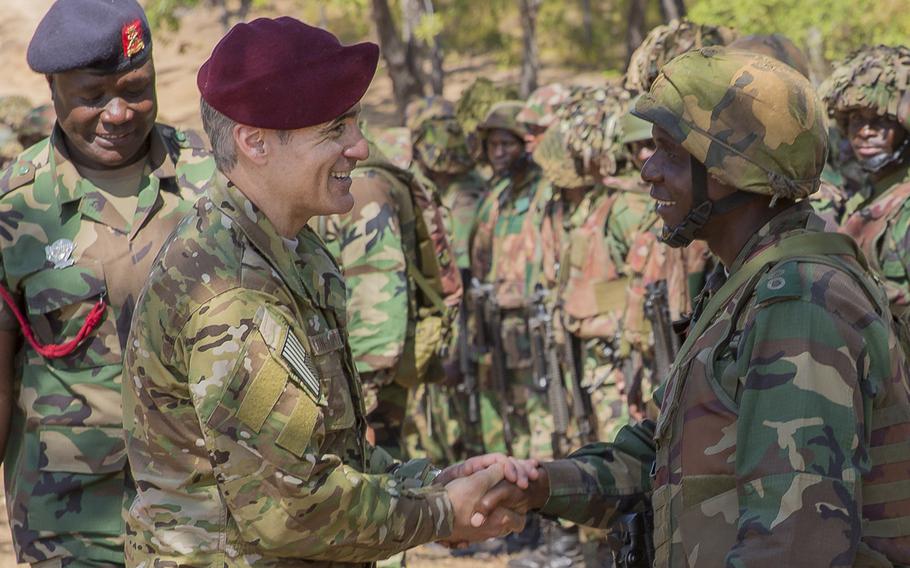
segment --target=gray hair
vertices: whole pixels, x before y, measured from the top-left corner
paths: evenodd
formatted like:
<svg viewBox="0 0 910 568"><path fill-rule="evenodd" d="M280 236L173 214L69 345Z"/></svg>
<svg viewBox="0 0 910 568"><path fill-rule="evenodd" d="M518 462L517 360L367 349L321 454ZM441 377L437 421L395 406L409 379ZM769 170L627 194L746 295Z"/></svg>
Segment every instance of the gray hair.
<svg viewBox="0 0 910 568"><path fill-rule="evenodd" d="M237 163L236 149L233 137L233 129L238 123L216 110L203 99L200 99L200 105L203 128L209 138L217 168L224 173L229 172Z"/></svg>
<svg viewBox="0 0 910 568"><path fill-rule="evenodd" d="M238 123L215 109L204 100L200 98L200 105L203 128L210 140L216 165L221 172L225 173L231 170L237 163L237 154L233 136L233 129ZM276 130L280 144L285 145L290 141L294 134L293 130Z"/></svg>

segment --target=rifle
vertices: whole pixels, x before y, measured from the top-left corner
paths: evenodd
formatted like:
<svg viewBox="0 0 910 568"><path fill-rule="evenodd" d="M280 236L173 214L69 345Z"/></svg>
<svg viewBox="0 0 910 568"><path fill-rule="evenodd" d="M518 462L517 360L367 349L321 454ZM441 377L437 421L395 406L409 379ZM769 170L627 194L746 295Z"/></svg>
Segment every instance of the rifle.
<svg viewBox="0 0 910 568"><path fill-rule="evenodd" d="M559 357L555 344L552 323L552 318L545 305L546 292L538 285L533 297L528 322L531 344L533 379L538 391L546 392L549 409L554 421L554 427L551 437L551 441L554 457L558 459L567 455L570 447L568 436L570 413Z"/></svg>
<svg viewBox="0 0 910 568"><path fill-rule="evenodd" d="M569 330L563 317L562 322L562 330L564 335L563 350L563 359L569 374L569 379L572 389L573 414L578 424L579 430L579 440L582 446L596 441L597 424L589 392L582 386L583 378L582 368L579 364L577 353L580 349L578 339ZM565 314L560 301L556 308L561 314Z"/></svg>
<svg viewBox="0 0 910 568"><path fill-rule="evenodd" d="M467 399L468 420L471 425L476 427L480 423L476 361L469 352L468 321L467 309L471 309L472 313L477 317L476 299L472 293L473 289L466 286L463 288L470 291L463 297L463 309L459 313L458 323L459 327L458 347L459 367L463 381L458 385L457 391ZM476 322L479 328L482 323L482 318ZM467 280L463 274L463 281Z"/></svg>
<svg viewBox="0 0 910 568"><path fill-rule="evenodd" d="M667 287L666 279L646 285L646 291L644 307L644 315L651 324L654 340L655 379L660 382L666 379L680 346L678 337L675 332L670 318Z"/></svg>
<svg viewBox="0 0 910 568"><path fill-rule="evenodd" d="M497 392L500 414L503 425L503 437L506 453L512 455L512 449L513 435L510 422L512 411L510 403L510 395L506 381L506 370L502 337L501 309L496 300L491 284L482 285L475 279L472 283L472 297L476 299L475 310L477 316L478 340L491 355L491 372L494 388Z"/></svg>
<svg viewBox="0 0 910 568"><path fill-rule="evenodd" d="M608 544L614 553L614 567L619 568L650 568L654 565L653 524L653 514L649 506L646 511L626 514L619 517L617 527L608 535Z"/></svg>

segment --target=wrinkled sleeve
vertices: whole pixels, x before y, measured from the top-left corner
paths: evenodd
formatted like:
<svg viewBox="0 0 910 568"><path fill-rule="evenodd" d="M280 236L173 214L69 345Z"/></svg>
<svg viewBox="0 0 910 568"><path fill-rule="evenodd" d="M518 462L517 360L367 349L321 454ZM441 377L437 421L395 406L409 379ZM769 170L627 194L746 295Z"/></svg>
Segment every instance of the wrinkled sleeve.
<svg viewBox="0 0 910 568"><path fill-rule="evenodd" d="M613 443L597 443L586 446L575 452L565 459L545 463L550 485L550 497L541 512L584 525L600 528L608 528L615 520L618 515L630 510L650 494L650 471L655 458L655 448L653 440L653 422L645 422L621 428Z"/></svg>
<svg viewBox="0 0 910 568"><path fill-rule="evenodd" d="M390 473L365 473L343 458L340 440L348 439L348 447L360 444L350 390L341 361L343 350L320 354L287 351L287 332L306 345L306 338L287 323L295 320L269 296L244 290L222 294L197 311L183 330L180 348L186 355L189 386L203 434L221 493L243 539L276 556L349 562L367 562L385 558L397 552L451 534L452 506L443 488L430 486ZM366 456L362 468L371 467Z"/></svg>
<svg viewBox="0 0 910 568"><path fill-rule="evenodd" d="M893 223L888 227L882 252L881 264L885 287L894 314L906 319L910 314L910 204L904 202L900 212Z"/></svg>
<svg viewBox="0 0 910 568"><path fill-rule="evenodd" d="M388 182L368 172L366 177L354 178L351 191L356 203L351 212L339 219L340 258L347 284L349 321L348 328L351 346L357 368L360 374L394 368L403 353L407 333L408 301L408 285L399 212L390 192L391 188Z"/></svg>
<svg viewBox="0 0 910 568"><path fill-rule="evenodd" d="M0 299L0 331L15 332L20 330L20 326L11 309L6 302ZM5 265L3 261L2 252L0 252L0 285L4 286L12 297L14 301L18 301L19 297L15 290L11 289L6 280L6 274ZM3 220L2 217L2 211L0 211L0 229L2 229Z"/></svg>
<svg viewBox="0 0 910 568"><path fill-rule="evenodd" d="M863 336L883 327L880 320L869 316L872 308L856 309L836 297L846 289L844 275L815 279L811 299L776 302L758 309L751 332L747 328L736 364L739 368L723 374L738 376L739 419L737 424L736 485L739 504L738 541L727 555L727 566L739 567L822 566L852 566L862 529L858 490L869 446L862 416L868 411L861 390L859 373L869 373L870 355L877 348L864 342Z"/></svg>

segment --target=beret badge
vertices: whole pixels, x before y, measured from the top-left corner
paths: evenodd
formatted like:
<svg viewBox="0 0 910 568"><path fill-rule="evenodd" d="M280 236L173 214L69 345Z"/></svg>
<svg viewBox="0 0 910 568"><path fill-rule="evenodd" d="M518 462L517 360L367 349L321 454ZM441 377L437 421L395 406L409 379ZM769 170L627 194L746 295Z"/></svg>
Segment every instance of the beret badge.
<svg viewBox="0 0 910 568"><path fill-rule="evenodd" d="M133 21L124 25L122 29L122 40L123 54L127 57L131 57L142 52L145 47L141 23L139 19Z"/></svg>

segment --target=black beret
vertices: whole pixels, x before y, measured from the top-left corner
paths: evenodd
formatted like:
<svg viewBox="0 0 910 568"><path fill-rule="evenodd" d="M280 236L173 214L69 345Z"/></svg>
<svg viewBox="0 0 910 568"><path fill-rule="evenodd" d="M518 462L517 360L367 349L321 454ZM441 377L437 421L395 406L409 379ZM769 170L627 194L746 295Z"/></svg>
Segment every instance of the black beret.
<svg viewBox="0 0 910 568"><path fill-rule="evenodd" d="M234 26L216 46L211 56L201 67L197 75L197 85L204 100L216 110L239 123L268 129L291 130L319 124L334 119L356 104L364 95L372 80L378 63L379 47L369 42L343 46L333 34L290 17L280 17L275 19L261 18Z"/></svg>
<svg viewBox="0 0 910 568"><path fill-rule="evenodd" d="M152 40L147 19L143 9L135 0L56 0L38 26L30 42L27 53L27 61L33 71L44 74L59 73L79 69L87 69L107 74L124 72L141 66L149 59L152 49Z"/></svg>

